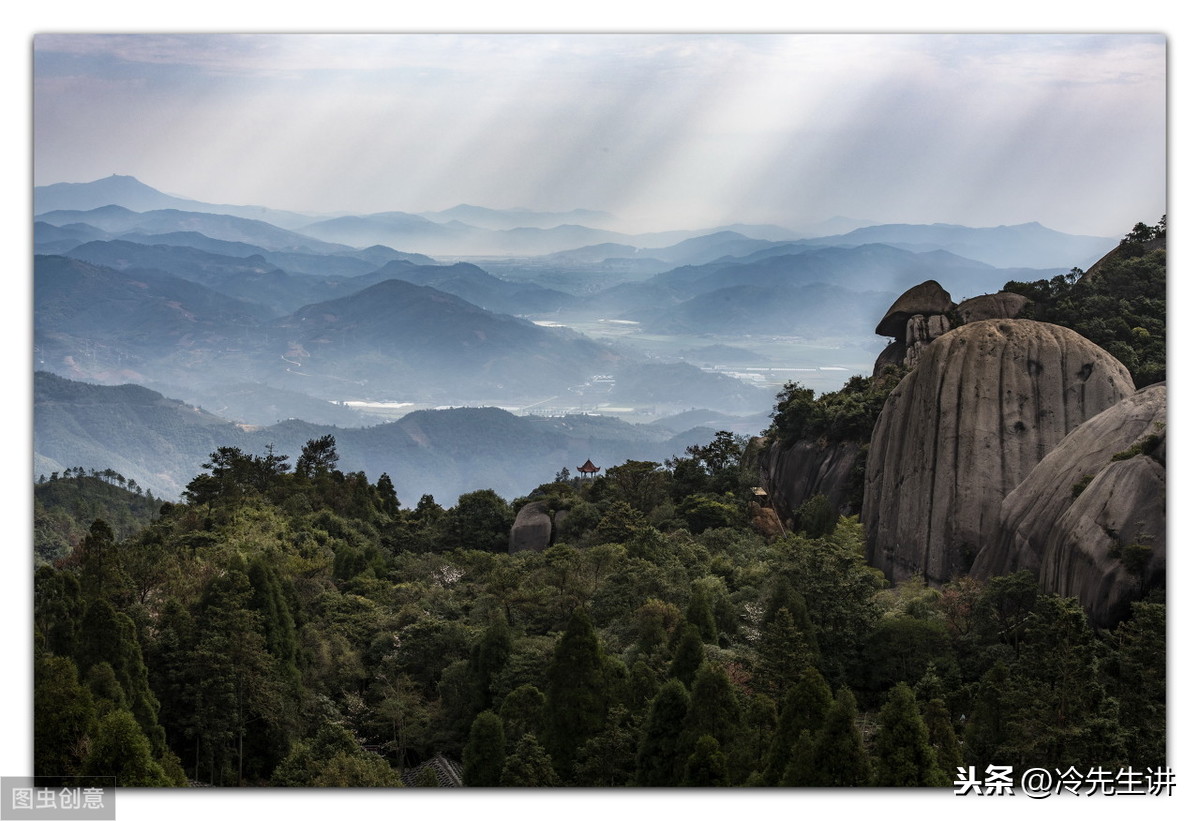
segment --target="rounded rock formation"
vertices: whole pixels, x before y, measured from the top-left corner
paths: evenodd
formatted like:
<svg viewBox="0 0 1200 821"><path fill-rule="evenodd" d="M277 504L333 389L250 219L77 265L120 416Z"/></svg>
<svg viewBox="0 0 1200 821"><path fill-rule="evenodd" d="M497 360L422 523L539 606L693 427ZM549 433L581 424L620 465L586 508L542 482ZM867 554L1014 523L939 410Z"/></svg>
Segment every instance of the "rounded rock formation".
<svg viewBox="0 0 1200 821"><path fill-rule="evenodd" d="M1003 501L998 538L981 551L970 571L981 579L1027 569L1038 575L1043 591L1077 597L1095 624L1108 627L1127 614L1130 602L1144 590L1164 583L1166 553L1165 480L1166 386L1160 383L1143 389L1083 423L1060 442Z"/></svg>
<svg viewBox="0 0 1200 821"><path fill-rule="evenodd" d="M522 507L518 513L510 532L509 547L510 554L528 550L543 551L552 543L554 522L545 505L541 502L530 502Z"/></svg>
<svg viewBox="0 0 1200 821"><path fill-rule="evenodd" d="M874 428L867 465L862 518L867 532L867 560L895 581L917 575L933 583L943 583L967 571L982 547L996 537L1002 501L1072 429L1135 391L1127 369L1110 354L1068 328L1029 320L996 319L969 323L940 336L927 347L916 366L891 393Z"/></svg>
<svg viewBox="0 0 1200 821"><path fill-rule="evenodd" d="M1031 303L1030 299L1022 295L1008 292L1001 292L994 294L986 294L965 300L956 308L963 324L990 319L1005 319L1016 318Z"/></svg>

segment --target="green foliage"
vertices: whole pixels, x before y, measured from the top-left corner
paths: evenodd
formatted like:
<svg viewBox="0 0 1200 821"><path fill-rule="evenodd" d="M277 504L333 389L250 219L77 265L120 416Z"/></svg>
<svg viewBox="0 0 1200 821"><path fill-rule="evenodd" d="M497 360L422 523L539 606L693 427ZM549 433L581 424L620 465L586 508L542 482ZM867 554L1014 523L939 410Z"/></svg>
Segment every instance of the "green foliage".
<svg viewBox="0 0 1200 821"><path fill-rule="evenodd" d="M768 785L807 786L812 779L813 735L821 729L834 699L830 688L816 668L810 665L801 674L799 679L787 692L782 705L778 726L769 748L764 775L764 783ZM788 784L782 783L787 768L794 768ZM799 747L802 738L805 746Z"/></svg>
<svg viewBox="0 0 1200 821"><path fill-rule="evenodd" d="M587 740L602 730L610 699L605 672L605 658L590 619L584 610L578 608L572 615L563 634L555 648L553 660L546 674L546 708L544 716L546 747L559 773L569 774L576 749Z"/></svg>
<svg viewBox="0 0 1200 821"><path fill-rule="evenodd" d="M806 500L795 513L795 531L811 538L818 538L832 534L836 528L838 516L826 496L819 494Z"/></svg>
<svg viewBox="0 0 1200 821"><path fill-rule="evenodd" d="M690 697L686 688L678 679L670 679L659 691L650 705L648 717L644 724L635 764L635 781L638 786L649 787L673 786L681 779L686 757L681 754L681 737L684 727L684 722L690 711Z"/></svg>
<svg viewBox="0 0 1200 821"><path fill-rule="evenodd" d="M489 783L673 786L688 783L816 785L867 783L862 742L887 747L884 693L914 679L930 746L943 773L965 763L1064 766L1083 760L1107 766L1165 759L1165 621L1162 605L1139 604L1119 630L1096 636L1076 604L1042 594L1030 574L952 582L937 591L912 582L892 589L864 560L862 528L852 517L813 527L809 533L766 543L739 515L703 529L688 527L691 499L740 509L744 477L731 434L668 466L630 462L608 480L544 485L533 493L570 517L550 550L510 555L498 546L516 506L487 490L465 495L447 512L427 495L412 510L399 508L385 482L341 472L314 452L303 477L287 470L284 456L216 452L190 501L168 506L143 530L125 536L92 521L68 556L34 572L35 726L37 764L79 774L100 740L134 765L129 778L179 784L183 775L220 786L396 784L398 771L440 753L465 761ZM132 717L136 732L124 732L100 722L120 713ZM968 715L961 758L952 716ZM491 512L504 516L468 535ZM73 474L46 485L82 482Z"/></svg>
<svg viewBox="0 0 1200 821"><path fill-rule="evenodd" d="M907 684L901 682L892 689L879 717L880 727L875 740L876 764L874 770L874 783L879 786L892 787L919 787L950 786L950 778L939 766L934 749L929 743L928 730L919 712L915 696Z"/></svg>
<svg viewBox="0 0 1200 821"><path fill-rule="evenodd" d="M630 712L622 706L611 708L606 719L604 730L584 743L580 750L575 766L575 784L582 787L614 787L625 786L630 783L634 773L636 750L636 740L632 729Z"/></svg>
<svg viewBox="0 0 1200 821"><path fill-rule="evenodd" d="M697 671L704 660L703 640L698 627L692 623L687 623L683 627L666 677L678 679L687 687L691 687Z"/></svg>
<svg viewBox="0 0 1200 821"><path fill-rule="evenodd" d="M685 765L684 776L681 786L690 787L712 787L729 786L729 776L726 756L721 750L721 745L712 735L703 735L693 745L692 752Z"/></svg>
<svg viewBox="0 0 1200 821"><path fill-rule="evenodd" d="M96 713L90 692L79 683L75 664L68 658L39 654L34 660L34 713L33 730L34 774L41 776L71 776L79 773L88 747L88 739L95 734Z"/></svg>
<svg viewBox="0 0 1200 821"><path fill-rule="evenodd" d="M488 710L478 714L471 727L469 739L463 753L463 786L492 787L500 786L505 760L505 736L503 724L499 716Z"/></svg>
<svg viewBox="0 0 1200 821"><path fill-rule="evenodd" d="M82 776L100 776L114 778L117 787L160 787L175 786L152 755L151 745L132 714L126 710L116 709L100 720L81 772ZM114 783L109 781L97 783Z"/></svg>
<svg viewBox="0 0 1200 821"><path fill-rule="evenodd" d="M562 781L556 772L550 757L532 734L525 734L518 742L514 752L505 759L500 785L506 787L547 787L562 786Z"/></svg>
<svg viewBox="0 0 1200 821"><path fill-rule="evenodd" d="M271 784L275 786L306 787L400 787L402 783L398 775L381 756L363 750L347 730L331 722L325 722L310 741L298 741L272 774Z"/></svg>
<svg viewBox="0 0 1200 821"><path fill-rule="evenodd" d="M812 775L818 786L837 787L849 787L866 785L871 778L870 763L863 745L860 729L857 725L858 715L856 702L852 693L847 688L841 688L828 712L824 723L816 739L817 753Z"/></svg>
<svg viewBox="0 0 1200 821"><path fill-rule="evenodd" d="M903 375L903 370L890 366L878 380L860 376L851 377L839 391L827 393L817 398L813 390L792 382L786 383L777 395L768 436L789 446L802 439L830 442L851 440L868 441L887 397Z"/></svg>
<svg viewBox="0 0 1200 821"><path fill-rule="evenodd" d="M1086 277L1063 275L1034 282L1008 282L1003 290L1025 295L1035 303L1028 309L1030 317L1071 328L1111 353L1128 368L1138 388L1166 379L1166 253L1164 248L1148 249L1141 244L1165 236L1165 219L1157 231L1139 223L1110 258Z"/></svg>

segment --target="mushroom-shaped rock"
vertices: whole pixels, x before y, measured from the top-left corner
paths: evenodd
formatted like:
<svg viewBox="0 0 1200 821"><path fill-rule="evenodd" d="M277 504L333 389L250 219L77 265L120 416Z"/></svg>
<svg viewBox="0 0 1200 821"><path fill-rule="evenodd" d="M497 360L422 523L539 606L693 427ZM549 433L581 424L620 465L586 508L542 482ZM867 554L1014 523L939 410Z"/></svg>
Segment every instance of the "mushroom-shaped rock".
<svg viewBox="0 0 1200 821"><path fill-rule="evenodd" d="M528 550L543 551L551 544L553 533L553 520L543 502L530 502L522 507L518 513L510 532L509 547L510 554Z"/></svg>
<svg viewBox="0 0 1200 821"><path fill-rule="evenodd" d="M907 290L893 303L877 326L875 333L882 336L888 336L899 339L905 339L908 320L914 316L945 315L955 307L948 292L935 280L929 280Z"/></svg>
<svg viewBox="0 0 1200 821"><path fill-rule="evenodd" d="M1160 383L1143 389L1081 424L1058 444L1005 499L1001 511L998 538L981 551L970 571L981 579L1025 569L1038 574L1042 590L1078 598L1094 624L1111 626L1127 614L1131 602L1142 590L1164 584L1166 559L1165 460L1166 386Z"/></svg>
<svg viewBox="0 0 1200 821"><path fill-rule="evenodd" d="M1080 423L1135 392L1127 369L1108 353L1068 328L1029 320L985 320L956 328L931 342L918 363L889 396L873 431L866 472L863 512L869 562L895 581L914 576L942 584L967 571L984 544L995 538L1003 500L1060 441Z"/></svg>
<svg viewBox="0 0 1200 821"><path fill-rule="evenodd" d="M1001 292L994 294L987 294L971 298L960 303L957 309L959 316L964 324L988 319L1009 319L1018 317L1030 302L1028 298L1022 295L1009 292Z"/></svg>

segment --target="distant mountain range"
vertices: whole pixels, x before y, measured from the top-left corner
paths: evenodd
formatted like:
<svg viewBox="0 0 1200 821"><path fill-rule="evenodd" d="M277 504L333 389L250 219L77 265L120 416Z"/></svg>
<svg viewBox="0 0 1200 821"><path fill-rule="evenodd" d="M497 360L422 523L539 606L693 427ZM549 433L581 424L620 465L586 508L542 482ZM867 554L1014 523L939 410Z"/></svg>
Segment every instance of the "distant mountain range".
<svg viewBox="0 0 1200 821"><path fill-rule="evenodd" d="M493 407L414 412L396 422L350 430L292 420L262 429L244 429L207 412L135 385L98 386L37 372L34 381L34 475L54 473L68 467L110 467L162 497L175 498L216 448L231 445L257 455L269 445L278 453L296 457L306 441L333 433L341 459L338 467L345 471L364 470L372 481L387 471L403 503L411 506L426 492L447 505L463 493L488 486L507 498L521 496L540 483L547 482L563 467L573 468L588 459L605 468L631 459L660 460L683 453L688 445L707 442L715 431L704 427L634 425L601 416L571 416L559 418L520 417Z"/></svg>
<svg viewBox="0 0 1200 821"><path fill-rule="evenodd" d="M40 367L73 378L181 385L201 395L211 395L216 386L242 382L333 400L390 397L430 403L527 403L562 396L566 404L578 404L580 393L594 375L622 371L615 394L630 402L634 397L620 387L622 380L637 382L639 370L652 365L642 355L600 344L564 328L545 327L502 313L487 310L441 290L388 277L389 271L421 274L424 268L398 260L371 276L326 282L330 291L340 285L347 295L309 304L281 317L261 301L239 299L198 283L152 269L131 267L124 271L62 256L35 257L35 355ZM734 380L690 367L671 396L656 395L650 402L680 407L709 407L720 410L752 411L763 399ZM296 279L276 269L235 269L212 265L210 256L201 257L209 266L196 274L218 285L229 276L235 287L276 294ZM489 284L487 275L469 266L432 269L432 274L462 275L462 282ZM103 244L90 250L134 254L146 246Z"/></svg>
<svg viewBox="0 0 1200 821"><path fill-rule="evenodd" d="M1035 223L975 229L957 225L862 225L860 221L835 218L813 228L849 229L844 233L819 236L771 225L731 225L718 228L633 234L616 231L613 215L595 211L539 212L516 209L498 210L463 204L444 211L415 214L400 211L324 217L246 206L213 205L163 194L131 177L115 176L89 183L64 183L34 188L34 210L39 219L60 227L81 222L109 231L143 230L152 233L193 229L217 239L250 242L272 250L337 254L336 245L358 248L377 245L433 255L539 256L606 244L629 247L606 258L654 258L670 266L708 261L688 257L686 247L670 253L663 250L683 241L718 234L740 235L724 254L744 256L751 241L846 246L881 243L912 251L944 250L999 267L1087 267L1111 248L1114 239L1063 234ZM234 223L223 223L194 216L203 213L212 217L225 215L285 228L310 238L306 241ZM136 221L123 212L140 212L146 215Z"/></svg>
<svg viewBox="0 0 1200 821"><path fill-rule="evenodd" d="M753 426L733 413L765 418L773 394L741 368L791 367L797 339L836 349L869 347L877 319L896 296L919 282L937 278L957 299L997 290L1010 280L1032 280L1088 265L1112 246L1112 240L1061 234L1035 223L986 229L947 225L865 225L838 217L824 225L831 233L749 224L653 233L623 233L617 218L603 212L498 210L464 204L440 212L318 215L209 204L167 195L128 177L42 187L34 190L34 352L40 390L36 434L42 473L64 466L111 467L155 489L176 493L212 448L233 442L255 450L275 440L292 450L337 424L340 447L363 470L412 476L412 491L455 493L486 486L516 496L573 461L663 458L705 438L679 428L689 422ZM589 416L530 419L483 408L411 413L393 424L362 427L374 420L342 402L356 399L435 406L503 405L562 415L564 408L603 407L678 417L664 426L645 428ZM50 376L125 386L107 394L100 386L54 380ZM740 380L687 363L738 368ZM597 329L605 343L569 329Z"/></svg>

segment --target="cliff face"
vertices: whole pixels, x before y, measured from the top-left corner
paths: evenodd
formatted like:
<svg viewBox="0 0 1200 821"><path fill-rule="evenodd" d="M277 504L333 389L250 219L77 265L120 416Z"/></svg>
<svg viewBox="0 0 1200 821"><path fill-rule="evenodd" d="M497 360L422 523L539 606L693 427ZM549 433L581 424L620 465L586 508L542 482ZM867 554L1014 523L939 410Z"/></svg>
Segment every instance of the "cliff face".
<svg viewBox="0 0 1200 821"><path fill-rule="evenodd" d="M863 442L847 441L824 444L808 440L801 440L789 446L774 441L763 453L760 460L764 486L780 519L790 527L793 513L803 502L816 495L824 495L835 510L844 511L851 496L857 496L853 480Z"/></svg>
<svg viewBox="0 0 1200 821"><path fill-rule="evenodd" d="M1038 574L1042 590L1079 598L1094 623L1110 626L1127 614L1130 601L1144 589L1164 584L1166 553L1165 476L1166 386L1149 386L1084 422L1058 444L1003 501L997 538L981 551L971 568L971 574L983 578L1026 569Z"/></svg>
<svg viewBox="0 0 1200 821"><path fill-rule="evenodd" d="M982 547L995 537L1003 500L1073 428L1134 392L1126 367L1102 349L1067 328L1028 320L991 319L968 324L937 337L924 349L916 366L890 395L874 429L867 463L862 516L867 535L867 560L895 581L919 574L932 583L943 583L967 571Z"/></svg>

